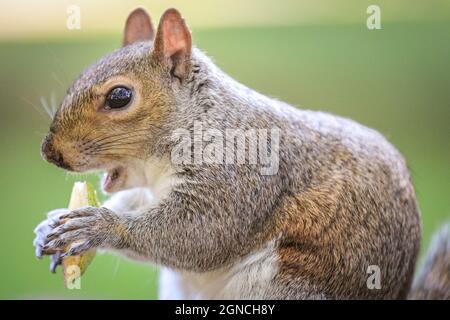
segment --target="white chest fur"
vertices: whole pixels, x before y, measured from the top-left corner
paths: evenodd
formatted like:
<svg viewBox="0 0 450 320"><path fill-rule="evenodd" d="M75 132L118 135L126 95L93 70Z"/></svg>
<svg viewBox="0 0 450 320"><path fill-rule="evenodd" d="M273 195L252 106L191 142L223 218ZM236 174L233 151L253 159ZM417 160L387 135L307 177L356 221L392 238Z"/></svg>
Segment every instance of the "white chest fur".
<svg viewBox="0 0 450 320"><path fill-rule="evenodd" d="M162 268L160 278L160 284L159 293L160 299L254 299L263 298L265 292L269 289L274 277L278 273L277 257L275 246L275 241L270 241L261 249L253 253L242 259L230 267L210 272L202 273L196 273L181 271L176 271L166 268Z"/></svg>

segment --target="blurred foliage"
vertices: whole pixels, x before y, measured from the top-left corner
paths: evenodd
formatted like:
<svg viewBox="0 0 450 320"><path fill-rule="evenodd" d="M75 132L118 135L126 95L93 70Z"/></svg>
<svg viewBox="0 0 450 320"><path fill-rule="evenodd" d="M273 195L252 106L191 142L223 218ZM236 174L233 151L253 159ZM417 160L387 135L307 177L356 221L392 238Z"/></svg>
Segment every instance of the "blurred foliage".
<svg viewBox="0 0 450 320"><path fill-rule="evenodd" d="M85 35L102 32L107 33L121 32L127 15L132 9L138 6L145 6L150 12L155 25L163 12L170 7L176 7L188 21L190 26L195 28L202 27L212 28L219 27L267 26L347 24L364 23L367 15L366 10L369 5L377 4L382 10L382 22L427 22L448 21L450 17L450 2L446 0L379 0L375 2L371 0L258 0L153 0L95 0L41 0L37 1L23 0L0 0L0 38L34 38L42 36L49 37L72 37L74 33ZM71 31L66 28L67 10L74 5L80 7L81 21L81 30Z"/></svg>
<svg viewBox="0 0 450 320"><path fill-rule="evenodd" d="M412 172L423 217L425 246L433 231L450 216L450 145L449 141L450 85L450 23L440 22L415 23L409 22L383 24L383 30L368 31L364 23L356 24L288 26L282 27L194 29L194 42L211 55L220 67L243 83L262 92L304 108L322 110L348 117L381 131L406 157ZM33 229L49 210L67 205L73 181L86 178L65 173L41 160L39 152L40 141L47 130L49 121L40 105L40 97L45 96L48 100L53 90L59 102L70 83L81 70L101 56L117 47L121 40L119 34L112 36L67 37L59 40L4 41L0 43L0 131L1 208L0 223L1 263L0 268L0 298L44 298L48 297L89 298L156 298L157 272L155 268L108 254L98 255L82 279L82 290L68 291L64 289L61 274L51 275L48 270L48 260L37 261L32 247ZM98 176L86 177L98 186Z"/></svg>

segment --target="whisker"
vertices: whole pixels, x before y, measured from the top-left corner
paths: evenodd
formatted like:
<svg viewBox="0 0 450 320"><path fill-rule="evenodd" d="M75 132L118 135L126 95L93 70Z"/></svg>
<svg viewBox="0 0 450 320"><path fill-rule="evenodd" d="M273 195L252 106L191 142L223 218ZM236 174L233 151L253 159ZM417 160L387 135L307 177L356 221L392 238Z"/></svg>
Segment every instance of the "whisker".
<svg viewBox="0 0 450 320"><path fill-rule="evenodd" d="M53 119L53 116L50 109L44 96L41 96L40 100L42 105L44 109L47 113L49 115L50 119Z"/></svg>
<svg viewBox="0 0 450 320"><path fill-rule="evenodd" d="M112 147L107 147L100 149L95 149L91 150L85 154L91 154L89 155L96 154L101 153L101 152L109 150L118 150L116 151L124 150L128 150L138 152L135 147L129 146L130 147L124 146L119 146L115 147L116 146Z"/></svg>
<svg viewBox="0 0 450 320"><path fill-rule="evenodd" d="M47 121L48 119L45 113L44 114L41 108L40 108L36 105L24 97L21 97L21 100L33 107L40 115L41 116Z"/></svg>
<svg viewBox="0 0 450 320"><path fill-rule="evenodd" d="M88 152L95 153L102 152L108 150L126 150L133 151L133 153L140 152L136 150L136 147L133 147L131 144L130 146L124 145L120 145L118 146L105 147L98 149L93 149L85 152Z"/></svg>
<svg viewBox="0 0 450 320"><path fill-rule="evenodd" d="M111 141L107 141L99 144L95 143L94 144L95 147L99 148L104 146L113 145L118 144L116 145L131 143L129 142L140 141L144 141L147 139L142 139L136 140L136 138L140 138L144 136L141 135L135 135L131 136L128 136L124 138L119 138Z"/></svg>
<svg viewBox="0 0 450 320"><path fill-rule="evenodd" d="M56 113L58 107L57 104L56 99L56 95L54 91L52 91L50 100L52 115L52 119Z"/></svg>
<svg viewBox="0 0 450 320"><path fill-rule="evenodd" d="M108 139L115 138L120 138L118 139L119 141L121 136L122 137L129 135L134 134L141 132L145 132L150 130L146 128L144 129L140 129L133 131L129 132L125 132L113 135L103 136L98 137L94 139L90 140L90 142L95 143L101 142Z"/></svg>
<svg viewBox="0 0 450 320"><path fill-rule="evenodd" d="M69 78L66 73L64 67L63 69L63 65L56 55L54 50L52 50L48 44L45 44L45 47L50 54L53 58L57 65L61 70L61 73L64 79L64 80L68 80Z"/></svg>
<svg viewBox="0 0 450 320"><path fill-rule="evenodd" d="M94 125L86 134L82 136L80 140L82 141L86 140L86 139L88 136L90 134L95 130L97 129Z"/></svg>
<svg viewBox="0 0 450 320"><path fill-rule="evenodd" d="M124 141L107 143L100 145L93 145L94 149L101 149L105 147L116 147L121 146L132 145L136 144L143 143L147 142L147 139L139 139L141 140L136 140Z"/></svg>
<svg viewBox="0 0 450 320"><path fill-rule="evenodd" d="M117 151L132 151L136 152L136 149L134 148L118 147L119 148L114 147L112 148L107 148L99 150L95 150L94 149L93 154L102 154L102 152L107 151L112 151L110 150Z"/></svg>
<svg viewBox="0 0 450 320"><path fill-rule="evenodd" d="M112 134L100 136L89 140L89 143L95 143L100 142L106 140L110 138L113 138L127 135L129 133L119 133L121 134L117 134L111 135ZM84 138L83 136L83 140L87 140L88 138L88 136L93 130L92 129L89 133L89 134L86 134ZM95 128L94 129L95 131Z"/></svg>
<svg viewBox="0 0 450 320"><path fill-rule="evenodd" d="M133 151L133 153L140 152L135 149L137 148L132 145L122 144L124 145L111 146L107 146L100 148L95 148L87 150L86 150L83 152L90 153L97 153L102 152L108 150L118 150L116 151L122 150L126 150Z"/></svg>
<svg viewBox="0 0 450 320"><path fill-rule="evenodd" d="M65 85L63 83L56 74L55 72L52 72L52 76L55 81L63 88L65 88Z"/></svg>
<svg viewBox="0 0 450 320"><path fill-rule="evenodd" d="M135 155L131 156L129 155L125 155L121 154L119 155L115 153L100 153L96 155L105 156L110 156L116 158L129 158L133 159L140 158L142 159L143 157Z"/></svg>
<svg viewBox="0 0 450 320"><path fill-rule="evenodd" d="M150 132L153 128L160 129L161 131L162 126L152 125L152 128L145 128L136 130L129 132L124 132L113 135L110 134L93 138L88 141L91 143L97 143L105 140L126 136L134 133L143 132ZM93 131L98 129L94 127L81 138L81 140L88 140L90 135ZM112 130L113 129L115 127L111 126Z"/></svg>

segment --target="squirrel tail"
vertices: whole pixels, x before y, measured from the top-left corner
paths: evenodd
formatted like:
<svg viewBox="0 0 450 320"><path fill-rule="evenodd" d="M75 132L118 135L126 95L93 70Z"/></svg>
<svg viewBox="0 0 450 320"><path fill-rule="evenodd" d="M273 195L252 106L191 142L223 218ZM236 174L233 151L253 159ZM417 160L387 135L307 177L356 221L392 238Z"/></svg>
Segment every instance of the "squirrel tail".
<svg viewBox="0 0 450 320"><path fill-rule="evenodd" d="M408 297L410 299L415 299L450 300L450 224L446 224L434 235L424 261L421 269L415 279L410 293Z"/></svg>

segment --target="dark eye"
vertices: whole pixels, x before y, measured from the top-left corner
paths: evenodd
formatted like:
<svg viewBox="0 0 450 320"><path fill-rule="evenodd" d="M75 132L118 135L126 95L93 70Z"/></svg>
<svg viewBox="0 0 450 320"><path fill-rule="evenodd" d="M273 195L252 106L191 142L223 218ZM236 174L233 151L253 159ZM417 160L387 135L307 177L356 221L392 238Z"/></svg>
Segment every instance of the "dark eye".
<svg viewBox="0 0 450 320"><path fill-rule="evenodd" d="M105 108L108 109L115 109L122 108L128 105L131 100L132 96L132 90L125 87L115 87L107 94L106 99Z"/></svg>

